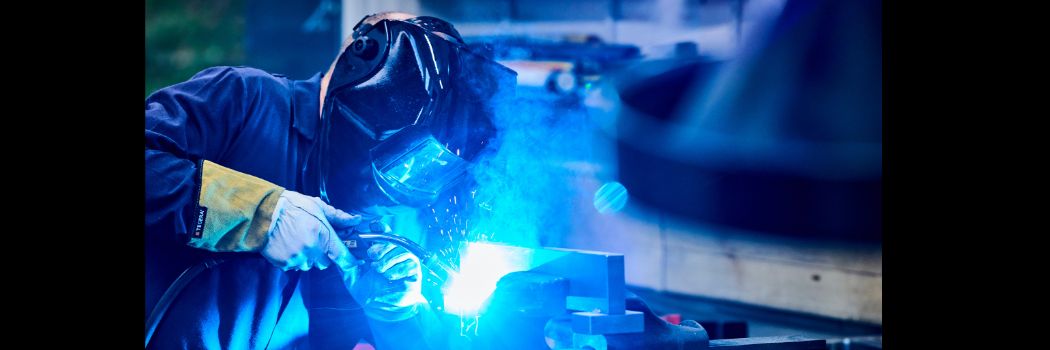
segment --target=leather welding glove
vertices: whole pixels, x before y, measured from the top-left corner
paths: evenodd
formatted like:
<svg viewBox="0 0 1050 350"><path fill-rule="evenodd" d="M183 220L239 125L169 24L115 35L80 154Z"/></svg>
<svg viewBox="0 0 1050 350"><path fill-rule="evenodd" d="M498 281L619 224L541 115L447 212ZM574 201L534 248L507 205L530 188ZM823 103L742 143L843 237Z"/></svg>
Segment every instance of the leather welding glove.
<svg viewBox="0 0 1050 350"><path fill-rule="evenodd" d="M231 169L204 159L200 164L201 175L197 201L194 208L196 213L187 244L193 247L218 252L258 252L277 267L287 270L295 268L306 270L314 266L325 268L334 262L344 269L351 269L357 262L335 234L336 230L349 229L361 222L361 217L343 212L324 203L321 199L290 191L257 177Z"/></svg>
<svg viewBox="0 0 1050 350"><path fill-rule="evenodd" d="M276 266L285 270L296 269L306 271L315 266L323 270L334 262L343 269L348 269L356 265L356 261L336 234L337 230L352 228L361 222L361 217L344 212L329 205L319 198L307 196L293 191L285 191L279 196L272 218L272 223L267 233L268 240L259 253Z"/></svg>
<svg viewBox="0 0 1050 350"><path fill-rule="evenodd" d="M425 302L422 296L422 279L419 259L404 248L384 242L378 242L368 249L367 254L372 261L358 266L344 275L344 281L351 294L364 308L365 314L374 320L389 322L401 321L415 316L421 304Z"/></svg>

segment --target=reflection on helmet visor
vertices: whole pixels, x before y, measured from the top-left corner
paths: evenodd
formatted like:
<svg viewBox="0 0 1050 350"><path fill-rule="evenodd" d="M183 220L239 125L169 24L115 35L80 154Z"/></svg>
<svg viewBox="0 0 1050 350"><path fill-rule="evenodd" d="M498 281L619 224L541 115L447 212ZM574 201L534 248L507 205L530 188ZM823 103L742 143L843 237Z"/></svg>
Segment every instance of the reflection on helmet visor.
<svg viewBox="0 0 1050 350"><path fill-rule="evenodd" d="M440 144L432 137L428 137L413 145L405 152L382 164L376 164L375 170L377 177L392 189L397 191L401 194L431 197L438 195L445 186L454 180L466 170L467 164L464 160Z"/></svg>

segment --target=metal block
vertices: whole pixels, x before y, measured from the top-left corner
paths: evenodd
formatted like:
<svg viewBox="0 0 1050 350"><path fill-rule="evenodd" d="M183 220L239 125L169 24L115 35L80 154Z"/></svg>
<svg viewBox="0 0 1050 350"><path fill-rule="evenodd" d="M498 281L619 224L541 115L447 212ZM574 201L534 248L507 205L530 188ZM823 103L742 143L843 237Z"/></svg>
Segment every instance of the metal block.
<svg viewBox="0 0 1050 350"><path fill-rule="evenodd" d="M517 315L531 315L551 317L565 313L566 298L565 294L568 288L568 280L561 277L529 271L511 272L500 279L492 298L493 311L499 311L514 310Z"/></svg>
<svg viewBox="0 0 1050 350"><path fill-rule="evenodd" d="M600 312L611 314L616 314L613 312L608 312L612 309L609 304L608 298L578 297L580 296L568 296L566 299L566 309L577 311Z"/></svg>
<svg viewBox="0 0 1050 350"><path fill-rule="evenodd" d="M644 331L644 318L642 313L637 311L626 310L624 314L618 315L614 315L592 312L577 312L572 314L572 328L573 332L583 334L605 334L636 333Z"/></svg>
<svg viewBox="0 0 1050 350"><path fill-rule="evenodd" d="M598 312L610 315L622 315L625 310L625 283L623 254L567 249L546 248L550 250L568 253L557 260L535 268L533 271L546 273L567 278L570 282L566 308L572 310Z"/></svg>

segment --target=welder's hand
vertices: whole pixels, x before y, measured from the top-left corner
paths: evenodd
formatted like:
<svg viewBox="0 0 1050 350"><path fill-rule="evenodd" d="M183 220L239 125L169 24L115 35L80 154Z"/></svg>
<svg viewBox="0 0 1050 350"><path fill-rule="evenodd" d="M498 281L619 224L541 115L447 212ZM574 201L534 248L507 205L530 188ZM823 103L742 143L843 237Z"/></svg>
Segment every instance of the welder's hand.
<svg viewBox="0 0 1050 350"><path fill-rule="evenodd" d="M343 276L352 296L364 307L366 315L375 320L390 322L399 321L412 317L416 314L419 304L424 302L421 292L422 282L420 263L417 257L401 247L379 241L368 249L368 256L375 261L358 266L354 272Z"/></svg>
<svg viewBox="0 0 1050 350"><path fill-rule="evenodd" d="M343 270L352 269L358 262L349 252L336 235L336 230L350 229L361 222L360 216L349 214L327 204L321 199L286 190L280 196L273 214L271 225L268 231L268 240L260 252L264 257L276 266L285 270L308 270L315 266L323 270L334 262Z"/></svg>

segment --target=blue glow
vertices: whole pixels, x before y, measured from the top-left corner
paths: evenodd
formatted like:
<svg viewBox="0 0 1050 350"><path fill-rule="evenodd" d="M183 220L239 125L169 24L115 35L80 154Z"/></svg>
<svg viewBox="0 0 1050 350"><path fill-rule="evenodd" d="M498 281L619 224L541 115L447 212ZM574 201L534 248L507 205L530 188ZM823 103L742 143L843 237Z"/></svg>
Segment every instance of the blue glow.
<svg viewBox="0 0 1050 350"><path fill-rule="evenodd" d="M571 214L575 199L579 196L577 179L581 178L581 169L586 169L592 157L592 124L584 110L572 105L560 105L543 91L519 88L516 99L495 104L494 122L500 131L500 138L494 144L492 151L471 170L477 182L475 195L478 209L469 217L471 234L470 241L491 241L527 247L556 246L573 230Z"/></svg>
<svg viewBox="0 0 1050 350"><path fill-rule="evenodd" d="M461 252L460 273L454 277L449 286L444 292L444 302L447 310L461 315L477 313L481 307L495 289L497 281L507 274L514 271L510 259L499 250L484 244L471 244L465 251Z"/></svg>
<svg viewBox="0 0 1050 350"><path fill-rule="evenodd" d="M594 207L599 213L606 214L614 213L620 211L626 204L629 198L628 192L624 186L616 181L603 184L595 193L593 203Z"/></svg>
<svg viewBox="0 0 1050 350"><path fill-rule="evenodd" d="M420 220L428 235L426 246L451 265L458 266L459 274L451 279L441 290L444 312L459 316L461 336L475 332L487 301L495 290L497 282L508 273L527 270L544 259L528 251L541 246L562 246L565 238L574 228L571 214L579 198L589 200L592 193L581 189L579 178L593 175L596 167L592 165L593 129L592 121L580 105L557 102L560 97L543 90L519 87L514 98L493 102L493 123L500 132L469 169L474 180L471 187L463 188L426 208ZM493 242L507 245L494 245L480 242ZM459 150L451 150L454 156Z"/></svg>
<svg viewBox="0 0 1050 350"><path fill-rule="evenodd" d="M480 312L486 301L496 289L497 282L506 275L512 272L525 271L553 260L566 253L542 249L536 250L528 248L486 243L468 243L461 253L459 274L453 277L443 294L445 307L448 311L462 316L475 315Z"/></svg>

